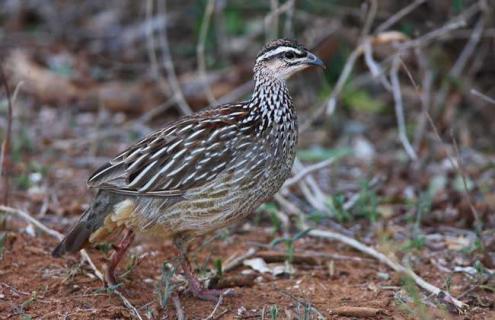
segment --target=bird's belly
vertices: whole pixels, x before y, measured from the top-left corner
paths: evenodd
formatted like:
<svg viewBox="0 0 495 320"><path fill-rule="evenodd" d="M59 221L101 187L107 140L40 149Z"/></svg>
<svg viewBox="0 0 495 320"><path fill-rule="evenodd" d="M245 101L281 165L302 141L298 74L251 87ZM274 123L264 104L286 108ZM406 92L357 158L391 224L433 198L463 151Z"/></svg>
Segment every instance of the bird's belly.
<svg viewBox="0 0 495 320"><path fill-rule="evenodd" d="M288 173L279 170L275 175L270 172L259 181L242 186L225 184L224 186L218 183L207 188L187 194L183 200L161 210L153 212L143 212L139 215L148 215L147 221L154 221L147 226L142 224L141 230L157 234L167 233L167 237L175 234L184 233L195 235L205 234L217 229L231 225L246 217L265 201L272 197L284 181Z"/></svg>

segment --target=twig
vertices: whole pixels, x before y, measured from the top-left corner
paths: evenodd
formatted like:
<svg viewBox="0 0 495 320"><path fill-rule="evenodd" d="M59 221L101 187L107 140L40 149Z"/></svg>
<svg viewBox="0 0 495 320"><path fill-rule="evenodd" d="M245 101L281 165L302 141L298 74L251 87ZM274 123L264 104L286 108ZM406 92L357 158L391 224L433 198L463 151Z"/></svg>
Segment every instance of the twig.
<svg viewBox="0 0 495 320"><path fill-rule="evenodd" d="M326 115L332 115L335 110L337 102L337 97L339 96L353 69L358 57L361 56L362 48L360 44L349 56L339 77L336 84L334 89L327 103L326 110ZM317 118L322 114L319 111L312 120Z"/></svg>
<svg viewBox="0 0 495 320"><path fill-rule="evenodd" d="M451 69L448 74L448 79L455 79L460 77L467 63L467 62L474 52L475 49L479 42L484 26L484 18L481 18L476 25L466 45L459 56ZM436 97L435 101L435 105L439 107L443 104L449 92L451 85L450 81L445 81L441 87L439 92Z"/></svg>
<svg viewBox="0 0 495 320"><path fill-rule="evenodd" d="M434 30L422 36L410 41L406 42L399 46L399 51L403 51L407 50L411 48L424 46L432 41L441 37L447 34L456 29L466 26L466 20L470 19L474 15L479 11L480 7L479 3L477 2L466 9L459 15L453 18L447 23L440 28Z"/></svg>
<svg viewBox="0 0 495 320"><path fill-rule="evenodd" d="M254 256L256 254L257 250L256 248L250 248L246 253L240 256L234 258L228 259L225 262L224 266L222 266L222 272L225 273L230 271L234 269L238 266L242 264L243 261Z"/></svg>
<svg viewBox="0 0 495 320"><path fill-rule="evenodd" d="M297 183L309 174L331 165L332 164L336 161L336 158L331 158L308 166L297 172L297 174L290 178L286 180L282 187L283 189L288 188L293 185Z"/></svg>
<svg viewBox="0 0 495 320"><path fill-rule="evenodd" d="M414 10L419 6L427 0L415 0L415 1L406 6L390 17L376 28L375 30L375 34L381 33L382 32L388 29L396 23L405 16L407 15Z"/></svg>
<svg viewBox="0 0 495 320"><path fill-rule="evenodd" d="M364 58L369 70L373 77L378 78L384 87L389 91L391 91L391 86L384 73L381 66L377 63L373 57L373 51L372 42L370 37L369 37L363 41Z"/></svg>
<svg viewBox="0 0 495 320"><path fill-rule="evenodd" d="M19 216L26 221L44 232L49 235L60 241L64 238L63 234L46 226L26 212L22 210L2 205L0 205L0 210L8 213L15 214ZM122 301L125 306L135 315L137 319L142 320L143 319L138 311L132 304L121 292L116 289L113 289L112 292L116 294ZM84 249L80 251L81 257L88 262L89 265L98 279L102 281L104 280L104 276L99 270L93 262L88 253Z"/></svg>
<svg viewBox="0 0 495 320"><path fill-rule="evenodd" d="M320 311L309 302L304 301L304 300L299 298L284 290L276 287L274 286L275 289L284 295L294 300L299 303L304 305L311 310L317 314L319 320L325 320L326 318Z"/></svg>
<svg viewBox="0 0 495 320"><path fill-rule="evenodd" d="M361 41L365 39L367 37L371 30L374 20L375 19L378 7L378 3L377 0L369 0L369 8L366 8L367 14L361 31L360 38ZM366 2L363 4L367 4Z"/></svg>
<svg viewBox="0 0 495 320"><path fill-rule="evenodd" d="M385 314L383 309L374 308L370 307L347 306L342 306L334 309L330 312L333 314L346 317L350 317L355 318L353 317L362 318L375 317L381 314Z"/></svg>
<svg viewBox="0 0 495 320"><path fill-rule="evenodd" d="M484 94L475 89L471 89L470 92L471 94L480 98L486 102L490 103L495 105L495 99Z"/></svg>
<svg viewBox="0 0 495 320"><path fill-rule="evenodd" d="M0 74L2 82L5 92L8 104L7 127L4 141L3 141L1 150L0 159L0 176L3 176L4 186L3 185L4 191L3 204L6 205L8 204L9 189L9 174L8 172L10 152L10 147L12 131L13 105L11 94L7 79L4 72L3 68L0 64Z"/></svg>
<svg viewBox="0 0 495 320"><path fill-rule="evenodd" d="M264 21L265 26L265 30L267 30L271 23L274 27L275 23L272 24L273 19L274 20L278 21L278 16L283 13L287 11L291 8L291 1L287 1L287 2L280 6L278 6L278 1L270 0L271 8L271 9L270 13L265 16ZM277 21L277 25L278 27L278 23ZM272 36L274 35L269 35Z"/></svg>
<svg viewBox="0 0 495 320"><path fill-rule="evenodd" d="M156 46L155 41L153 34L154 30L153 25L149 22L153 17L153 0L147 0L145 9L146 15L145 20L146 18L147 23L145 24L146 28L146 43L148 58L150 60L151 68L152 73L154 77L159 78L160 74L157 55L155 50ZM162 28L166 28L166 24L163 24Z"/></svg>
<svg viewBox="0 0 495 320"><path fill-rule="evenodd" d="M363 47L362 43L366 38L368 34L376 15L376 11L377 5L376 1L372 1L370 10L368 12L361 35L360 43L351 54L350 54L338 79L334 89L327 103L326 108L326 114L331 115L335 110L337 102L337 98L340 94L350 75L358 58L363 51ZM315 118L321 115L319 111Z"/></svg>
<svg viewBox="0 0 495 320"><path fill-rule="evenodd" d="M415 50L418 63L419 67L423 70L423 78L421 88L421 92L417 93L422 95L420 97L422 111L419 115L418 123L415 130L414 139L414 145L416 149L420 148L420 145L423 139L426 128L426 113L428 113L431 105L432 90L433 80L434 80L433 73L431 70L430 64L426 57L420 49L416 48Z"/></svg>
<svg viewBox="0 0 495 320"><path fill-rule="evenodd" d="M175 295L172 295L172 299L176 313L177 320L184 320L186 319L185 314L183 309L179 298L177 294L173 294Z"/></svg>
<svg viewBox="0 0 495 320"><path fill-rule="evenodd" d="M482 222L478 212L474 205L471 195L469 194L469 190L467 184L467 180L466 176L467 176L462 160L460 156L459 148L456 139L451 132L451 138L453 142L454 150L457 161L457 168L460 175L463 183L464 193L466 195L469 205L471 211L475 221L475 228L479 241L480 239L481 246L483 246L483 241L481 236L482 230Z"/></svg>
<svg viewBox="0 0 495 320"><path fill-rule="evenodd" d="M397 121L399 134L399 138L405 150L408 155L413 161L417 160L417 155L414 149L408 139L406 129L404 115L404 111L402 97L398 75L400 64L400 54L397 54L394 58L392 63L392 67L390 71L390 75L393 95L395 103L395 110Z"/></svg>
<svg viewBox="0 0 495 320"><path fill-rule="evenodd" d="M305 197L312 206L317 209L331 214L327 207L325 203L327 197L316 182L314 178L310 175L306 175L303 180L299 181L299 186ZM297 172L304 171L305 167L300 160L296 158L293 167L293 172Z"/></svg>
<svg viewBox="0 0 495 320"><path fill-rule="evenodd" d="M224 295L226 295L230 293L232 289L229 289L227 290L219 296L219 298L213 310L209 316L203 319L206 320L212 320L216 318L214 318L215 314L220 306L222 304Z"/></svg>
<svg viewBox="0 0 495 320"><path fill-rule="evenodd" d="M167 77L168 81L172 87L172 90L174 94L174 98L176 101L182 113L187 115L193 113L190 107L187 103L177 78L174 65L172 58L167 36L166 27L159 30L159 43L162 53L162 60L165 68L167 72ZM166 18L166 0L158 0L158 12Z"/></svg>
<svg viewBox="0 0 495 320"><path fill-rule="evenodd" d="M2 205L0 205L0 211L3 211L7 213L14 214L18 215L19 216L29 223L33 225L42 231L58 240L62 240L64 236L61 233L46 226L36 219L29 214L29 213L22 210Z"/></svg>
<svg viewBox="0 0 495 320"><path fill-rule="evenodd" d="M460 311L466 310L468 306L452 296L448 293L429 283L418 275L413 271L392 260L382 253L352 238L333 232L324 230L314 229L309 231L308 235L315 237L338 241L354 248L376 259L380 262L388 266L395 271L406 274L413 279L418 286L435 295L441 300L445 302L453 305Z"/></svg>
<svg viewBox="0 0 495 320"><path fill-rule="evenodd" d="M198 65L198 72L201 79L203 83L205 93L209 103L212 105L216 104L217 102L212 92L207 80L206 70L205 51L205 45L211 18L215 8L215 4L216 0L208 0L203 17L200 28L199 38L196 50Z"/></svg>
<svg viewBox="0 0 495 320"><path fill-rule="evenodd" d="M284 28L284 35L287 37L291 38L294 36L293 19L295 8L295 0L287 0L288 5L289 7L286 13L286 16Z"/></svg>
<svg viewBox="0 0 495 320"><path fill-rule="evenodd" d="M272 39L274 39L278 37L279 16L280 14L277 10L279 4L278 0L270 0L270 4L271 12L273 12L272 19L269 20L265 20L267 21L267 25L266 26L268 32L268 24L272 24L271 25L269 29L267 40Z"/></svg>

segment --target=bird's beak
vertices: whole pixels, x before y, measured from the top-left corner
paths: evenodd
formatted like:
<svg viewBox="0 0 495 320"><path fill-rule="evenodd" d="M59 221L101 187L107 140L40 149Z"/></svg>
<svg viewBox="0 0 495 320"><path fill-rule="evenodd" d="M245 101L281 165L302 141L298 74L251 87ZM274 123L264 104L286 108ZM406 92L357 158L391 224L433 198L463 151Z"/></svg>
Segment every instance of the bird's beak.
<svg viewBox="0 0 495 320"><path fill-rule="evenodd" d="M320 67L323 69L326 69L326 67L322 60L319 58L314 54L308 51L305 63L309 65L312 65Z"/></svg>

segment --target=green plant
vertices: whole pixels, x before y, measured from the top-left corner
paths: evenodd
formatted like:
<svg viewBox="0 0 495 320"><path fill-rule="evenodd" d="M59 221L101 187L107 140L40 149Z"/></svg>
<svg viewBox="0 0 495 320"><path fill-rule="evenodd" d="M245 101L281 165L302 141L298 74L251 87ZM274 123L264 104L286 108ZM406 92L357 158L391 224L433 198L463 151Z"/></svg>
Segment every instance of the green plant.
<svg viewBox="0 0 495 320"><path fill-rule="evenodd" d="M293 236L291 237L277 238L272 241L270 245L274 247L281 243L284 243L286 247L286 260L288 263L292 263L295 251L295 249L294 245L296 241L306 236L311 230L311 228L308 228L308 229L300 231Z"/></svg>
<svg viewBox="0 0 495 320"><path fill-rule="evenodd" d="M411 300L409 302L401 300L399 300L399 304L405 311L409 312L414 319L428 320L432 319L429 314L427 306L422 302L421 297L421 293L414 281L411 277L407 276L403 276L401 279L401 286Z"/></svg>
<svg viewBox="0 0 495 320"><path fill-rule="evenodd" d="M215 259L213 263L214 263L215 270L216 272L216 276L221 277L223 275L222 260L220 259Z"/></svg>
<svg viewBox="0 0 495 320"><path fill-rule="evenodd" d="M352 215L349 211L344 208L345 200L345 196L341 194L338 194L334 196L329 198L328 197L326 204L327 206L330 210L335 218L340 222L346 222L352 220Z"/></svg>
<svg viewBox="0 0 495 320"><path fill-rule="evenodd" d="M276 305L272 305L270 308L269 313L270 311L270 319L272 320L276 320L278 316L279 312L278 310L278 306Z"/></svg>
<svg viewBox="0 0 495 320"><path fill-rule="evenodd" d="M157 287L159 298L160 304L162 308L166 308L169 299L172 293L176 286L172 283L172 278L175 273L175 268L170 264L165 261L162 266L162 270L161 277L158 284L158 289Z"/></svg>
<svg viewBox="0 0 495 320"><path fill-rule="evenodd" d="M279 210L276 204L271 202L269 202L264 204L256 210L258 211L256 212L263 211L267 213L268 213L271 220L271 222L273 226L273 232L274 234L281 231L282 227L282 222L278 217L278 210Z"/></svg>
<svg viewBox="0 0 495 320"><path fill-rule="evenodd" d="M376 222L378 217L377 204L378 206L378 197L375 191L371 189L370 185L368 180L360 182L360 186L361 188L359 194L358 199L354 207L354 212L356 212L356 215L364 217L372 222Z"/></svg>

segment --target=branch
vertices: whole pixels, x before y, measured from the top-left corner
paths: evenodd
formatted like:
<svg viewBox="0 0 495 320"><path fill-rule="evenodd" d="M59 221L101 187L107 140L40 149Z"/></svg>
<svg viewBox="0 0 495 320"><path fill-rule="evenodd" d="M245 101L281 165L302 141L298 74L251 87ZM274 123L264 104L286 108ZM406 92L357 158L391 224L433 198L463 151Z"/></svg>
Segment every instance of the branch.
<svg viewBox="0 0 495 320"><path fill-rule="evenodd" d="M475 89L471 89L470 93L475 96L479 97L480 98L486 102L490 103L495 105L495 98L490 97L482 93Z"/></svg>
<svg viewBox="0 0 495 320"><path fill-rule="evenodd" d="M400 54L397 54L394 58L390 72L391 83L393 96L395 103L395 110L397 121L399 133L399 138L406 152L411 159L412 160L417 160L417 155L414 149L408 139L405 124L403 103L402 96L398 74L401 60L400 58Z"/></svg>
<svg viewBox="0 0 495 320"><path fill-rule="evenodd" d="M8 104L7 117L7 127L4 141L2 144L0 158L0 176L3 176L4 180L4 197L3 202L6 206L8 204L9 188L9 178L8 174L9 164L10 149L12 130L13 106L13 101L7 79L4 72L3 68L0 64L0 75L1 79L5 92Z"/></svg>
<svg viewBox="0 0 495 320"><path fill-rule="evenodd" d="M307 176L307 175L331 165L332 164L338 159L334 157L331 158L305 167L292 177L286 180L282 187L282 189L284 189L288 188L297 183L302 179Z"/></svg>
<svg viewBox="0 0 495 320"><path fill-rule="evenodd" d="M396 23L405 16L412 12L415 9L427 0L415 0L415 1L406 6L390 17L376 28L375 31L376 34L380 33L388 29Z"/></svg>
<svg viewBox="0 0 495 320"><path fill-rule="evenodd" d="M164 66L167 72L167 77L168 81L172 87L175 99L182 113L186 115L193 113L190 107L187 103L177 78L174 65L172 58L167 36L166 29L166 22L165 27L159 30L159 44L162 51L162 58ZM166 0L158 0L158 9L159 13L166 17Z"/></svg>
<svg viewBox="0 0 495 320"><path fill-rule="evenodd" d="M343 243L356 249L361 252L373 257L382 263L388 266L395 271L406 274L413 279L418 286L435 295L442 301L455 306L459 312L466 310L468 306L452 296L448 293L431 284L419 276L413 271L392 260L382 253L354 239L334 232L323 230L314 229L309 231L309 235L314 237L337 241Z"/></svg>
<svg viewBox="0 0 495 320"><path fill-rule="evenodd" d="M205 49L205 45L211 18L215 8L215 4L216 0L208 0L203 17L200 28L199 40L197 46L196 51L198 63L198 72L201 79L203 83L204 88L208 101L211 105L215 105L217 102L212 92L207 79L206 72Z"/></svg>

